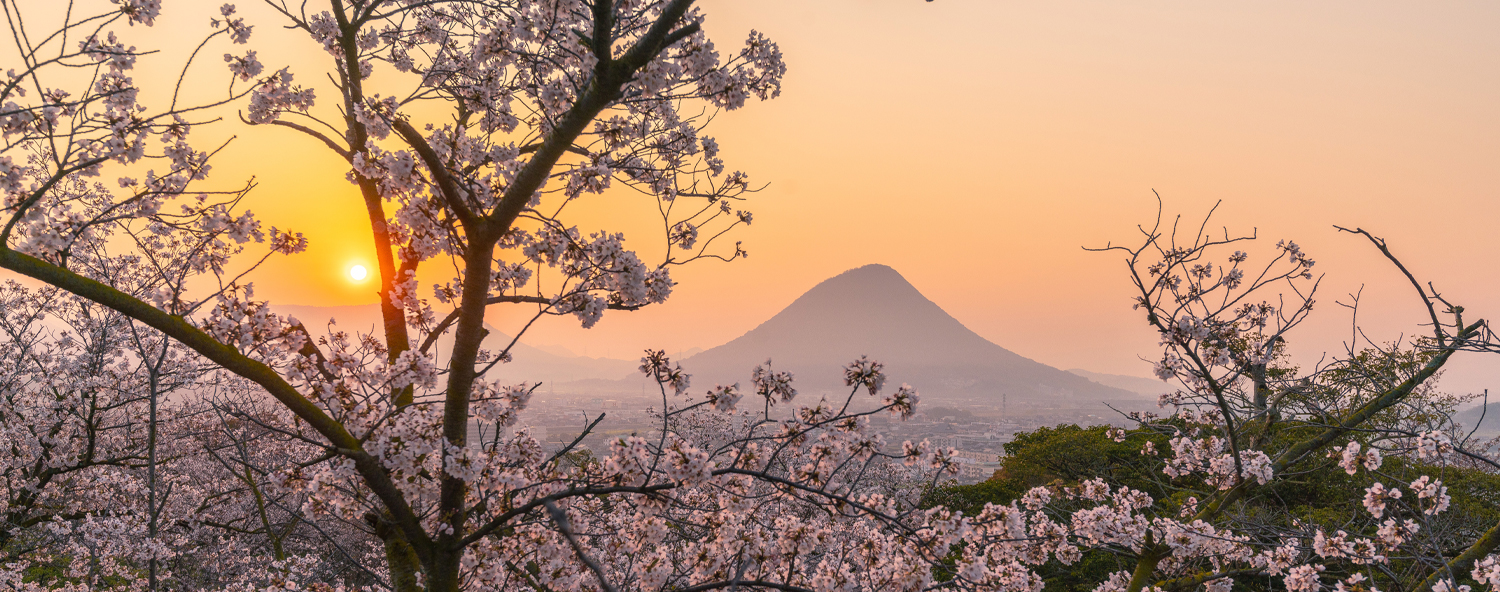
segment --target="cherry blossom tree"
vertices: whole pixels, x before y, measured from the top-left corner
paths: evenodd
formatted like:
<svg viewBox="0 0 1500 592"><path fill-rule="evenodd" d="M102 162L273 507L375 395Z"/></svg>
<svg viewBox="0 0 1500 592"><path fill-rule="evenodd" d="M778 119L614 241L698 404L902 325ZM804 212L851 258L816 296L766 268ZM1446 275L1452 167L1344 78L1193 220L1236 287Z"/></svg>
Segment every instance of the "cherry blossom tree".
<svg viewBox="0 0 1500 592"><path fill-rule="evenodd" d="M154 590L165 563L191 544L193 511L206 509L204 497L195 493L190 473L181 470L193 448L168 437L178 425L166 397L174 390L194 382L202 370L168 342L155 339L156 355L142 358L133 346L147 346L124 317L96 304L58 293L54 288L31 290L9 281L0 290L0 349L4 356L0 418L6 445L0 452L4 517L0 524L0 547L6 572L28 573L46 583L46 573L91 585L121 577L135 579L134 567L145 567L141 587Z"/></svg>
<svg viewBox="0 0 1500 592"><path fill-rule="evenodd" d="M134 370L121 354L123 324L117 314L94 319L85 304L58 298L55 289L33 291L8 281L0 290L0 323L4 398L0 411L6 445L3 450L5 513L0 528L0 546L7 563L30 558L39 548L57 546L68 537L68 529L55 526L93 513L106 520L141 490L130 469L149 463L139 415L144 402ZM60 321L60 327L42 326L48 320Z"/></svg>
<svg viewBox="0 0 1500 592"><path fill-rule="evenodd" d="M141 590L187 589L271 581L285 574L269 565L301 556L325 556L315 564L300 566L309 580L371 581L370 574L356 573L358 563L329 551L345 551L352 537L300 519L301 499L264 492L250 466L292 466L306 447L289 447L255 424L234 418L224 422L210 403L232 397L242 401L233 407L240 416L257 407L245 387L219 374L179 345L109 309L51 288L28 289L12 281L0 286L0 430L7 445L0 447L0 567L0 578L20 578L38 590L64 584L112 588L122 581ZM114 273L112 284L129 290L130 273ZM244 462L243 454L258 454L257 463Z"/></svg>
<svg viewBox="0 0 1500 592"><path fill-rule="evenodd" d="M1458 590L1466 578L1493 586L1500 524L1477 531L1450 528L1460 516L1444 522L1451 496L1441 480L1455 470L1453 461L1490 471L1500 468L1496 458L1466 446L1448 416L1462 399L1437 392L1434 380L1456 351L1494 349L1486 321L1465 319L1463 310L1414 277L1381 239L1363 230L1338 229L1371 242L1416 289L1431 334L1406 343L1376 343L1357 329L1345 352L1305 369L1290 361L1287 340L1313 310L1318 283L1313 260L1296 242L1280 241L1266 263L1252 267L1250 254L1237 248L1255 237L1213 236L1205 223L1189 230L1158 220L1137 246L1103 248L1124 253L1136 291L1136 307L1161 337L1162 356L1155 367L1159 378L1178 381L1183 388L1160 402L1175 409L1171 415L1135 414L1139 429L1111 431L1118 441L1138 443L1143 465L1157 477L1143 485L1151 495L1096 479L1065 490L1057 514L1071 520L1071 532L1135 565L1100 585L1100 590L1182 589L1199 585L1227 591L1237 579L1276 578L1289 590L1364 589ZM1360 514L1340 525L1319 524L1277 502L1291 483L1336 471L1366 483ZM1357 311L1357 295L1343 305Z"/></svg>

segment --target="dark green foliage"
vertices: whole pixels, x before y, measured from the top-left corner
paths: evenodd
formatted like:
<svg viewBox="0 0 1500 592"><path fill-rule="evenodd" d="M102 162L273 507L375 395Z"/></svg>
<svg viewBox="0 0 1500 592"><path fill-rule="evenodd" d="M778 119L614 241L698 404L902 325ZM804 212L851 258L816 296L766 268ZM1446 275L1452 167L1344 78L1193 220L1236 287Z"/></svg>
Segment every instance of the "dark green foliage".
<svg viewBox="0 0 1500 592"><path fill-rule="evenodd" d="M1168 480L1161 472L1161 459L1140 454L1149 439L1162 457L1172 454L1166 436L1145 430L1130 431L1123 442L1115 442L1109 435L1110 426L1061 425L1018 434L1006 445L1000 468L990 480L970 485L945 485L925 498L924 506L942 505L969 515L977 515L986 504L1009 505L1034 487L1066 488L1090 479L1102 478L1113 487L1125 486L1149 493L1157 501L1147 513L1175 517L1190 495L1202 496L1212 489L1193 479ZM1424 474L1443 481L1452 497L1452 507L1423 527L1423 536L1436 536L1458 549L1500 521L1500 475L1476 469L1425 464L1403 457L1388 457L1378 472L1349 475L1331 459L1320 457L1307 459L1238 502L1230 513L1236 523L1287 526L1293 521L1318 526L1331 533L1341 530L1357 531L1369 517L1361 502L1371 479L1403 487ZM1069 566L1053 561L1036 569L1046 580L1046 590L1091 591L1113 572L1133 570L1134 559L1101 550L1086 550L1081 560ZM1269 449L1282 448L1298 437L1295 430L1284 430L1267 443ZM1246 589L1265 589L1268 579L1237 579L1237 586ZM1327 575L1341 574L1340 566L1330 565ZM1405 561L1398 559L1391 566L1400 571ZM1279 590L1279 579L1273 579L1271 587Z"/></svg>
<svg viewBox="0 0 1500 592"><path fill-rule="evenodd" d="M1146 440L1153 440L1158 449L1165 449L1166 438L1143 432L1134 432L1123 442L1116 442L1107 435L1110 426L1083 427L1067 424L1054 427L1042 427L1035 431L1017 433L1012 441L1005 444L1000 470L990 480L974 485L944 487L929 497L929 505L943 505L969 513L978 511L986 503L1007 504L1034 487L1058 484L1070 485L1098 477L1114 485L1124 485L1147 492L1158 498L1163 495L1150 472L1155 464L1144 461L1140 451Z"/></svg>

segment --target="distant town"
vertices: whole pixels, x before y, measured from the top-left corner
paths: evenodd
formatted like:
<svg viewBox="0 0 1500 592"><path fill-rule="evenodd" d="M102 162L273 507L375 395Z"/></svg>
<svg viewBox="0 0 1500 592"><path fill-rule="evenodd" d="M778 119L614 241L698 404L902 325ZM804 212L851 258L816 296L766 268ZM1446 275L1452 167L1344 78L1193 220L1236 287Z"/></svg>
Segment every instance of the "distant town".
<svg viewBox="0 0 1500 592"><path fill-rule="evenodd" d="M1042 408L1031 402L1010 403L1002 394L1000 407L991 403L992 397L950 398L923 402L915 416L905 422L884 413L871 417L871 427L884 437L887 452L899 451L902 441L928 441L932 446L956 448L962 471L954 479L961 483L975 483L989 478L999 468L1004 444L1013 438L1014 434L1060 424L1127 426L1124 413L1147 410L1140 400L1119 401L1114 404L1069 408ZM584 428L604 413L605 418L580 440L575 450L587 450L596 455L604 453L610 440L623 436L652 434L660 428L661 395L618 394L607 396L570 394L546 391L543 385L517 426L526 429L551 453L577 441ZM471 447L494 437L494 430L478 426L469 432ZM834 400L833 392L803 394L795 403L809 404L822 395ZM858 394L854 403L868 405L869 397ZM683 397L673 402L683 404Z"/></svg>

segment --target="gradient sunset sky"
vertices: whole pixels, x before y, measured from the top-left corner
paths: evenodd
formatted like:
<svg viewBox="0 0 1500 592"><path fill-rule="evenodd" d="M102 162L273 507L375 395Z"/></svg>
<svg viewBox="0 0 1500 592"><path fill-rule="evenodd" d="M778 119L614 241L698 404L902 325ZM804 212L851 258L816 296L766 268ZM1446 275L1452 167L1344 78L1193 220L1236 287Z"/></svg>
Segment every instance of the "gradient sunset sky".
<svg viewBox="0 0 1500 592"><path fill-rule="evenodd" d="M1500 248L1492 234L1500 212L1500 4L1492 2L1128 2L948 0L706 0L707 28L723 52L736 50L752 27L779 43L790 68L781 98L721 115L711 128L731 166L770 186L749 203L756 223L739 235L751 257L730 264L706 263L673 272L680 284L669 303L636 313L612 313L590 331L569 317L543 320L528 341L603 357L634 358L646 346L674 351L721 344L753 328L824 278L870 262L890 265L969 328L1002 346L1052 366L1146 376L1157 338L1130 308L1130 287L1120 255L1084 252L1081 247L1136 240L1135 225L1152 221L1159 191L1168 212L1196 220L1222 199L1216 222L1234 232L1260 232L1251 256L1268 254L1278 238L1296 239L1326 273L1315 318L1291 344L1302 357L1338 347L1349 338L1349 314L1333 303L1365 285L1362 319L1371 337L1388 340L1418 331L1423 315L1409 285L1362 239L1335 232L1331 225L1360 226L1385 237L1413 271L1475 314L1500 319ZM371 284L348 281L347 266L372 263L367 223L344 164L319 145L284 129L234 127L239 137L216 168L216 178L257 176L260 185L247 203L269 224L305 232L313 243L308 253L270 263L256 275L257 296L281 303L326 306L375 302ZM312 41L276 31L278 24L246 1L264 63L287 64L310 82L326 57ZM608 228L657 244L645 203L605 194L578 223L584 231ZM1500 386L1500 359L1460 358L1444 384L1458 391ZM179 1L167 7L169 27L200 27L211 13ZM496 307L490 322L507 330L516 313Z"/></svg>

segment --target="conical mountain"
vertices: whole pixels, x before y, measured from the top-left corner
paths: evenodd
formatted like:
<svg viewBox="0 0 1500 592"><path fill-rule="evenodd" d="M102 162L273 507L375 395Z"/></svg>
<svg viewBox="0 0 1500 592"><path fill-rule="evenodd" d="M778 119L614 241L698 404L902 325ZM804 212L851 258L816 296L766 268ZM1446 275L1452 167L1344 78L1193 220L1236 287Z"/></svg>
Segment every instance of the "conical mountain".
<svg viewBox="0 0 1500 592"><path fill-rule="evenodd" d="M1102 400L1139 399L1139 395L1091 382L1085 378L1028 359L980 337L927 298L895 270L885 265L866 265L821 282L769 320L739 338L686 359L682 366L693 375L694 391L736 381L748 387L751 368L769 358L776 369L794 372L799 389L813 392L842 390L842 367L862 355L884 363L892 384L909 383L926 396L982 398L1007 396L1008 402L1054 407L1096 403Z"/></svg>

